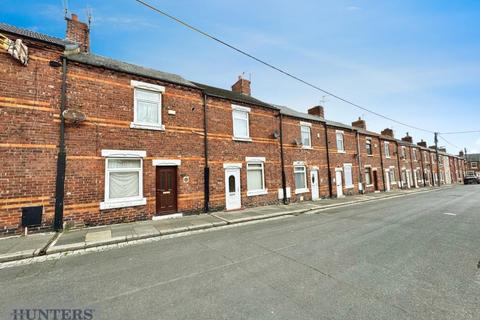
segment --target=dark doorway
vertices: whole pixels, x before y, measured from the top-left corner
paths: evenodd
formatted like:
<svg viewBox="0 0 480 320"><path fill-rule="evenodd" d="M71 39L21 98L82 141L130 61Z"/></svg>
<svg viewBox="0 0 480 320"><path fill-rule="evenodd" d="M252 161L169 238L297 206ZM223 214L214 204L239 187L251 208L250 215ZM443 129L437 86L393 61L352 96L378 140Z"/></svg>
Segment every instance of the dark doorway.
<svg viewBox="0 0 480 320"><path fill-rule="evenodd" d="M177 212L177 167L156 167L156 213L160 215L168 214Z"/></svg>
<svg viewBox="0 0 480 320"><path fill-rule="evenodd" d="M378 174L376 170L374 172L373 170L373 175L374 189L375 191L379 191L378 178Z"/></svg>

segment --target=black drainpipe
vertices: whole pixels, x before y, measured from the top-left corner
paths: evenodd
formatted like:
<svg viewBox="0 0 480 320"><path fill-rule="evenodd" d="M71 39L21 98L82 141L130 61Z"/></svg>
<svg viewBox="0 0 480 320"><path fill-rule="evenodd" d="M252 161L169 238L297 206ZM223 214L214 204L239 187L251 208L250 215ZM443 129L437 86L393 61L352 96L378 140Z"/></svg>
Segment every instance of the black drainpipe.
<svg viewBox="0 0 480 320"><path fill-rule="evenodd" d="M383 189L385 193L387 190L385 175L386 175L384 168L383 156L382 149L383 148L382 143L382 139L380 138L378 138L379 144L379 148L381 164L381 173L383 184ZM378 179L378 174L377 177Z"/></svg>
<svg viewBox="0 0 480 320"><path fill-rule="evenodd" d="M207 101L208 97L206 93L203 93L204 118L204 162L205 160L204 167L204 211L205 213L209 212L209 202L210 198L209 185L209 174L208 151L208 130L207 126L208 122L207 109Z"/></svg>
<svg viewBox="0 0 480 320"><path fill-rule="evenodd" d="M287 189L286 184L286 180L285 167L284 158L283 137L283 116L281 112L279 113L280 131L280 148L281 168L281 177L282 181L283 197L283 202L285 205L289 203L288 202L286 190Z"/></svg>
<svg viewBox="0 0 480 320"><path fill-rule="evenodd" d="M65 120L63 114L66 107L66 96L67 64L67 60L64 55L62 58L62 77L61 94L60 117L60 134L59 149L57 161L56 186L55 189L55 204L54 227L55 232L63 229L63 220L64 198L65 180L66 162L65 139Z"/></svg>
<svg viewBox="0 0 480 320"><path fill-rule="evenodd" d="M332 178L330 164L329 149L328 132L327 128L327 124L328 123L324 122L325 136L326 150L327 158L328 178L329 193L329 197L332 198L333 194Z"/></svg>

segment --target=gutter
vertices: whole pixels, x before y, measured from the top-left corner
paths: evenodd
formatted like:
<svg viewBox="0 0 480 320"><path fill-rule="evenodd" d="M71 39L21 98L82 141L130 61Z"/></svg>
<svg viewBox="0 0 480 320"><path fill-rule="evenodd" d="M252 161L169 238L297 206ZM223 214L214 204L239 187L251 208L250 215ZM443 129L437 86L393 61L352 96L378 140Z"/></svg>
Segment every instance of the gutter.
<svg viewBox="0 0 480 320"><path fill-rule="evenodd" d="M62 56L62 78L61 93L60 116L59 150L57 159L55 195L55 203L54 226L54 231L60 231L63 229L64 199L65 179L66 165L65 134L65 120L63 113L66 107L66 100L67 60L65 56Z"/></svg>

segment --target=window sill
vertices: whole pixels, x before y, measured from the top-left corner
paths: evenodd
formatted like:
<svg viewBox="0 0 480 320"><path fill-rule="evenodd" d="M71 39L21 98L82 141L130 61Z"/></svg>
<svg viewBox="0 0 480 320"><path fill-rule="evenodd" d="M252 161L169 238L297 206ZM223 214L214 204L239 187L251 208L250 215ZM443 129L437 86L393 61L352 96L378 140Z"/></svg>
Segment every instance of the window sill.
<svg viewBox="0 0 480 320"><path fill-rule="evenodd" d="M367 154L368 157L373 157L375 155L371 154Z"/></svg>
<svg viewBox="0 0 480 320"><path fill-rule="evenodd" d="M313 147L311 146L302 146L302 149L311 150L313 150Z"/></svg>
<svg viewBox="0 0 480 320"><path fill-rule="evenodd" d="M340 153L345 154L347 152L344 150L337 150L337 153Z"/></svg>
<svg viewBox="0 0 480 320"><path fill-rule="evenodd" d="M130 128L147 130L164 131L165 131L165 126L163 125L157 125L143 124L131 122L130 127Z"/></svg>
<svg viewBox="0 0 480 320"><path fill-rule="evenodd" d="M375 185L371 184L367 184L366 187L373 187Z"/></svg>
<svg viewBox="0 0 480 320"><path fill-rule="evenodd" d="M308 193L309 191L309 189L307 188L303 188L301 189L297 189L295 190L295 194L297 194Z"/></svg>
<svg viewBox="0 0 480 320"><path fill-rule="evenodd" d="M232 137L232 140L236 141L245 142L252 142L252 138L246 137Z"/></svg>
<svg viewBox="0 0 480 320"><path fill-rule="evenodd" d="M146 205L146 198L140 198L142 199L130 200L118 201L100 202L100 210L105 210L109 209L120 208L136 206Z"/></svg>
<svg viewBox="0 0 480 320"><path fill-rule="evenodd" d="M263 189L265 190L259 190L247 191L247 196L252 196L267 195L268 193L268 189Z"/></svg>
<svg viewBox="0 0 480 320"><path fill-rule="evenodd" d="M345 186L345 189L353 189L354 187L354 185L348 185L350 186Z"/></svg>

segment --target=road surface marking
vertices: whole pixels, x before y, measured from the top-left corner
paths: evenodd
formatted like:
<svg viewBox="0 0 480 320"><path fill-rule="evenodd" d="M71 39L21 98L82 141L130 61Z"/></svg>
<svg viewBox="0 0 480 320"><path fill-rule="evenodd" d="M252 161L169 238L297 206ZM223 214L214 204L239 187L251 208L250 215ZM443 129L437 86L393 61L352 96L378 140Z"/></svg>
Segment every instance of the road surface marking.
<svg viewBox="0 0 480 320"><path fill-rule="evenodd" d="M444 213L444 215L456 216L458 214L452 213Z"/></svg>

